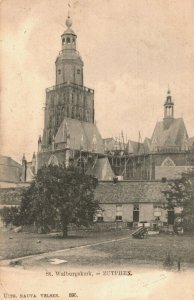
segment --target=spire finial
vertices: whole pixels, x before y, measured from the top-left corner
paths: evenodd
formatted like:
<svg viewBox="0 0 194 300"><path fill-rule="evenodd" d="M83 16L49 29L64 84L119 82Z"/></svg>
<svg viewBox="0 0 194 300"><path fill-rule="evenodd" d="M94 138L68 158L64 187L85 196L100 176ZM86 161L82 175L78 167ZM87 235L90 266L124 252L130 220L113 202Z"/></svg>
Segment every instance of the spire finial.
<svg viewBox="0 0 194 300"><path fill-rule="evenodd" d="M169 83L168 86L167 94L168 94L172 93L170 91Z"/></svg>
<svg viewBox="0 0 194 300"><path fill-rule="evenodd" d="M72 25L72 21L70 17L70 10L71 6L69 2L68 5L68 16L66 20L66 25L69 29Z"/></svg>

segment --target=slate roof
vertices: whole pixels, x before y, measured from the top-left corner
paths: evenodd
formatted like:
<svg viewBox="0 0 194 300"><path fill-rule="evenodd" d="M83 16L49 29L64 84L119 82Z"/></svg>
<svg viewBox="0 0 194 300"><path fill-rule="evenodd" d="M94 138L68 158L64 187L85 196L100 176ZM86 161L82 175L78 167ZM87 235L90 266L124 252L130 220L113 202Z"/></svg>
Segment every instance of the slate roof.
<svg viewBox="0 0 194 300"><path fill-rule="evenodd" d="M12 182L19 182L20 180L22 169L22 165L17 162L10 157L0 155L0 181L7 182L5 181Z"/></svg>
<svg viewBox="0 0 194 300"><path fill-rule="evenodd" d="M128 142L127 148L127 152L130 154L142 154L146 152L146 150L143 143L130 140Z"/></svg>
<svg viewBox="0 0 194 300"><path fill-rule="evenodd" d="M70 137L70 148L76 150L80 150L80 148L84 151L93 151L99 153L104 153L104 149L103 142L102 138L95 124L87 122L83 122L75 119L65 118L59 128L55 138L55 143L61 143L66 142L65 138L69 133Z"/></svg>
<svg viewBox="0 0 194 300"><path fill-rule="evenodd" d="M169 127L165 127L165 120L161 121L162 122L157 122L151 139L152 143L152 145L162 147L174 146L178 146L182 147L185 143L185 139L188 139L188 136L184 122L182 118L178 118L176 119L172 119L171 123Z"/></svg>
<svg viewBox="0 0 194 300"><path fill-rule="evenodd" d="M101 204L105 203L109 204L126 203L160 203L165 202L165 195L161 192L167 189L167 183L158 182L130 181L122 181L115 184L112 182L100 182L95 191L95 197Z"/></svg>
<svg viewBox="0 0 194 300"><path fill-rule="evenodd" d="M92 166L87 170L87 174L89 174L93 176L98 178L98 180L113 180L114 174L110 165L108 158L101 158L97 159L93 166Z"/></svg>
<svg viewBox="0 0 194 300"><path fill-rule="evenodd" d="M16 167L21 168L21 164L20 164L11 158L11 157L0 155L0 165L6 165L12 167Z"/></svg>

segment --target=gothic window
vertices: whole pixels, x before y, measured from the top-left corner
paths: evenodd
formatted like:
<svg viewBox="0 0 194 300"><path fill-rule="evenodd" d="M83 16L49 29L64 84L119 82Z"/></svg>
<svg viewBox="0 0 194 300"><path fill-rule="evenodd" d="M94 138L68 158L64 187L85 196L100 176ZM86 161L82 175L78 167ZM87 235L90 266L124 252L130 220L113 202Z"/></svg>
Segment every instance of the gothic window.
<svg viewBox="0 0 194 300"><path fill-rule="evenodd" d="M83 118L83 111L80 107L79 113L81 121Z"/></svg>
<svg viewBox="0 0 194 300"><path fill-rule="evenodd" d="M63 118L65 114L65 110L63 106L62 111L62 118Z"/></svg>
<svg viewBox="0 0 194 300"><path fill-rule="evenodd" d="M58 109L56 116L56 125L59 126L60 122L60 111Z"/></svg>
<svg viewBox="0 0 194 300"><path fill-rule="evenodd" d="M89 121L89 113L87 109L86 114L86 121Z"/></svg>
<svg viewBox="0 0 194 300"><path fill-rule="evenodd" d="M69 44L71 43L70 37L67 37L66 41L68 45Z"/></svg>
<svg viewBox="0 0 194 300"><path fill-rule="evenodd" d="M54 107L54 100L55 99L51 98L51 103L50 101L52 107L53 105Z"/></svg>
<svg viewBox="0 0 194 300"><path fill-rule="evenodd" d="M55 155L51 155L48 162L48 165L57 166L59 166L59 162L56 156Z"/></svg>
<svg viewBox="0 0 194 300"><path fill-rule="evenodd" d="M175 166L175 164L171 158L169 157L168 157L162 162L162 166Z"/></svg>
<svg viewBox="0 0 194 300"><path fill-rule="evenodd" d="M76 112L75 107L74 108L73 106L72 111L71 117L74 118L75 116L75 110Z"/></svg>
<svg viewBox="0 0 194 300"><path fill-rule="evenodd" d="M49 130L48 135L48 144L51 144L52 140L51 130L50 132Z"/></svg>
<svg viewBox="0 0 194 300"><path fill-rule="evenodd" d="M50 113L49 118L49 127L53 126L52 125L52 115Z"/></svg>
<svg viewBox="0 0 194 300"><path fill-rule="evenodd" d="M74 105L74 94L72 92L72 105Z"/></svg>
<svg viewBox="0 0 194 300"><path fill-rule="evenodd" d="M97 141L95 133L93 136L92 143L92 151L97 151Z"/></svg>

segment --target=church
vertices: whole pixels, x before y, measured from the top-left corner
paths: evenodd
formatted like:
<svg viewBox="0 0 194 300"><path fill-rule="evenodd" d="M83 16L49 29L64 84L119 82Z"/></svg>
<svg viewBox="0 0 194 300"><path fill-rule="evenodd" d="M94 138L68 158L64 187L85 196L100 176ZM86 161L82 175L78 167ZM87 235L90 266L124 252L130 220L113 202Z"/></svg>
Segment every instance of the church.
<svg viewBox="0 0 194 300"><path fill-rule="evenodd" d="M118 140L114 139L104 139L105 152L106 152L115 175L127 180L150 180L173 179L179 177L184 172L190 169L194 166L194 138L189 138L183 118L174 118L174 103L169 89L164 104L164 113L163 120L156 123L153 133L151 138L145 138L144 142L138 141L130 141L132 140L123 141L122 136Z"/></svg>
<svg viewBox="0 0 194 300"><path fill-rule="evenodd" d="M103 139L95 123L95 107L94 90L84 86L84 63L77 49L77 36L72 28L72 19L68 16L66 23L66 29L61 36L61 49L55 61L56 73L56 80L55 85L46 89L46 101L44 113L44 129L38 140L38 152L34 153L31 162L27 162L24 154L21 166L9 158L3 157L0 162L4 168L1 175L2 187L13 187L13 179L17 184L12 194L14 200L18 191L18 184L23 187L29 185L36 173L41 167L50 165L77 166L84 172L97 178L99 183L95 191L95 198L99 201L101 208L96 217L99 222L115 223L115 221L120 221L124 227L142 222L151 222L159 217L163 223L173 224L172 212L167 213L162 207L166 201L163 192L167 187L168 180L176 178L194 166L194 138L189 138L183 118L175 118L175 105L169 89L165 100L163 120L156 123L151 138L147 138L142 142L140 138L136 141L126 139L123 134L118 138L109 138ZM5 189L1 192L5 203L9 200L10 190ZM5 176L8 183L5 186Z"/></svg>
<svg viewBox="0 0 194 300"><path fill-rule="evenodd" d="M72 19L68 16L66 23L67 28L61 36L61 44L62 48L57 57L55 62L56 70L56 84L46 89L46 101L44 117L44 127L42 136L39 137L38 144L38 150L36 158L36 171L43 166L51 164L56 165L64 165L67 167L71 164L75 165L81 168L86 172L102 180L113 180L114 174L108 160L104 152L104 144L100 133L95 123L94 90L84 86L84 63L79 53L76 48L77 41L77 37L72 28ZM23 158L23 165L26 165L26 175L28 172L27 162Z"/></svg>
<svg viewBox="0 0 194 300"><path fill-rule="evenodd" d="M66 22L66 29L61 36L61 50L58 55L55 62L56 72L56 80L55 85L46 89L46 100L44 116L44 127L43 132L38 141L38 150L37 155L33 155L32 162L27 162L24 156L22 160L22 181L31 181L37 170L43 166L51 164L68 166L73 164L83 169L83 171L96 177L101 181L112 181L115 177L119 180L163 180L176 178L189 169L194 165L194 138L189 138L183 118L174 118L174 103L169 89L164 104L164 115L162 121L157 122L151 138L147 138L143 141L133 141L125 139L121 133L120 139L110 138L103 139L95 123L95 109L94 90L84 86L84 63L77 49L77 36L72 28L72 21L69 15Z"/></svg>

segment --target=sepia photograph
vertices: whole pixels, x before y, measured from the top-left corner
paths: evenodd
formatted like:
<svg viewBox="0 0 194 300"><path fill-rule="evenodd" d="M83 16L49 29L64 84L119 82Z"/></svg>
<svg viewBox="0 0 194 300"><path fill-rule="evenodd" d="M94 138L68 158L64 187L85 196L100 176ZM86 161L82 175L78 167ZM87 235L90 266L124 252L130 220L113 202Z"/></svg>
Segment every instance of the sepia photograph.
<svg viewBox="0 0 194 300"><path fill-rule="evenodd" d="M0 0L0 78L1 82L0 97L0 299L38 299L67 300L71 299L90 300L194 300L194 294L194 76L194 0L188 0L32 0Z"/></svg>

